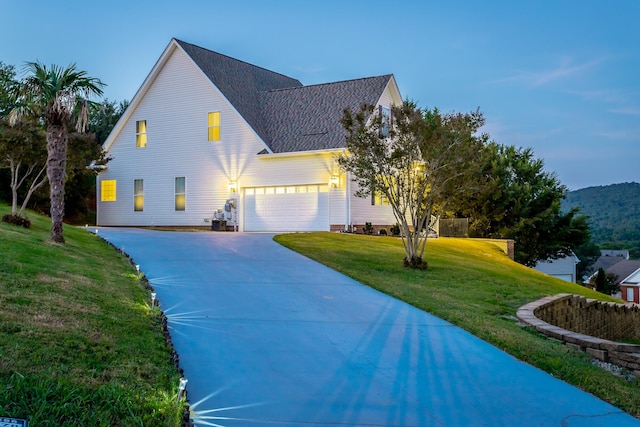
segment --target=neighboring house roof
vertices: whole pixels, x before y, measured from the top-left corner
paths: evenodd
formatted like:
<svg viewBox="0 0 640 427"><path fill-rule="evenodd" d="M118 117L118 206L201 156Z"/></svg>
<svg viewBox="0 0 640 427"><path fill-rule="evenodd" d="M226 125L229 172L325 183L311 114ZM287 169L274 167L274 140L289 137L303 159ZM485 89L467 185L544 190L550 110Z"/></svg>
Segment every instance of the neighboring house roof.
<svg viewBox="0 0 640 427"><path fill-rule="evenodd" d="M348 108L356 112L363 104L376 105L385 89L392 79L393 75L373 77L286 89L274 90L261 93L261 105L268 136L266 142L275 153L334 149L344 147L346 132L340 124L344 109Z"/></svg>
<svg viewBox="0 0 640 427"><path fill-rule="evenodd" d="M613 266L618 263L625 260L623 257L617 256L610 256L604 255L606 256L600 256L592 266L591 268L594 272L594 276L600 268L601 268L607 271Z"/></svg>
<svg viewBox="0 0 640 427"><path fill-rule="evenodd" d="M616 274L617 278L614 284L618 284L628 277L640 268L640 260L622 260L606 270L608 274L609 273Z"/></svg>
<svg viewBox="0 0 640 427"><path fill-rule="evenodd" d="M180 40L175 40L210 80L223 94L227 99L261 138L268 143L267 133L262 118L259 99L261 92L277 89L297 87L303 86L301 82L296 79L244 62Z"/></svg>
<svg viewBox="0 0 640 427"><path fill-rule="evenodd" d="M620 282L621 285L630 286L640 286L640 269L636 270Z"/></svg>

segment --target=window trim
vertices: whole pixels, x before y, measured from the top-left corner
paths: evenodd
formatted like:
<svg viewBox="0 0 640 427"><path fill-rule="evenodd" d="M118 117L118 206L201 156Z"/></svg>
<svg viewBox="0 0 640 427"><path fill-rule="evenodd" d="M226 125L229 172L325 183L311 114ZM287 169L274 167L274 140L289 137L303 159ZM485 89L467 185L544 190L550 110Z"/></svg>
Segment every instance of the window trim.
<svg viewBox="0 0 640 427"><path fill-rule="evenodd" d="M213 142L221 140L221 111L212 111L207 113L207 140Z"/></svg>
<svg viewBox="0 0 640 427"><path fill-rule="evenodd" d="M174 210L177 212L181 212L186 211L186 176L180 177L174 177ZM178 192L178 180L182 178L182 192ZM182 201L182 205L180 210L178 200L181 195Z"/></svg>
<svg viewBox="0 0 640 427"><path fill-rule="evenodd" d="M146 148L147 144L147 125L146 120L136 120L136 148Z"/></svg>
<svg viewBox="0 0 640 427"><path fill-rule="evenodd" d="M117 180L113 179L107 180L101 180L100 193L100 202L113 202L117 201Z"/></svg>
<svg viewBox="0 0 640 427"><path fill-rule="evenodd" d="M383 137L389 137L390 133L390 129L392 124L392 112L390 108L379 104L378 111L381 119L380 130L380 135Z"/></svg>
<svg viewBox="0 0 640 427"><path fill-rule="evenodd" d="M133 193L134 207L134 212L144 212L144 179L134 179ZM140 188L136 188L138 183L140 184Z"/></svg>

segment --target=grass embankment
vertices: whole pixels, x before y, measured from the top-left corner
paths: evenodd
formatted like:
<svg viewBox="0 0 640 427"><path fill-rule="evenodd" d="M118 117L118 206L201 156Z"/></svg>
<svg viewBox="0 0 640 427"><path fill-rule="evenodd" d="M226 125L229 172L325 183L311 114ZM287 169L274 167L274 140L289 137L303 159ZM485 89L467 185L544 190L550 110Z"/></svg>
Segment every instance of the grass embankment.
<svg viewBox="0 0 640 427"><path fill-rule="evenodd" d="M126 257L86 231L69 226L65 227L66 244L60 245L49 242L50 219L30 213L31 230L0 222L0 416L28 419L29 426L179 426L183 407L177 403L178 373L170 360L170 353L162 337L159 311L150 309L149 293L143 287ZM10 208L0 203L0 215L8 213Z"/></svg>
<svg viewBox="0 0 640 427"><path fill-rule="evenodd" d="M418 271L402 267L404 251L400 238L367 236L332 233L311 233L307 234L288 234L276 236L276 241L349 276L360 282L393 296L461 327L518 358L586 391L593 394L635 416L640 418L640 378L630 382L619 378L593 365L587 354L546 338L532 329L516 325L515 316L517 307L545 296L560 293L573 293L603 300L613 299L578 285L552 278L513 262L498 248L492 244L466 239L454 239L442 238L428 241L425 257L429 264L429 270Z"/></svg>

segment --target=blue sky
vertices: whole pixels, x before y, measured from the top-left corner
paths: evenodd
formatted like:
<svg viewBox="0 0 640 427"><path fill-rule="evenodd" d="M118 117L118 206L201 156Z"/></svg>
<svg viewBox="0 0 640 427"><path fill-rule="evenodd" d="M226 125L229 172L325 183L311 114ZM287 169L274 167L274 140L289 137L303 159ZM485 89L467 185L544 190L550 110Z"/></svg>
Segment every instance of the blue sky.
<svg viewBox="0 0 640 427"><path fill-rule="evenodd" d="M421 106L464 112L480 107L486 118L485 130L499 143L531 148L569 189L625 182L640 182L640 0L442 1L347 1L260 0L102 1L0 0L0 61L20 67L26 60L61 65L74 64L106 83L105 96L111 100L131 99L169 42L174 37L299 79L305 85L394 73L402 95L415 101Z"/></svg>

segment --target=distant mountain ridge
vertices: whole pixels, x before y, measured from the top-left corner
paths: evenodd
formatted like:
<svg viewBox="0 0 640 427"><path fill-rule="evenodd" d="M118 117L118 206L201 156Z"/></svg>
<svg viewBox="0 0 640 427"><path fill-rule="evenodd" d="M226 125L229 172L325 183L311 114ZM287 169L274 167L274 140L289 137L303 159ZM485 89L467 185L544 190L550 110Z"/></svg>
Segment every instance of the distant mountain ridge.
<svg viewBox="0 0 640 427"><path fill-rule="evenodd" d="M640 183L633 182L591 187L569 192L563 203L563 211L575 207L579 207L582 214L588 216L593 239L602 249L629 249L633 258L640 259Z"/></svg>

